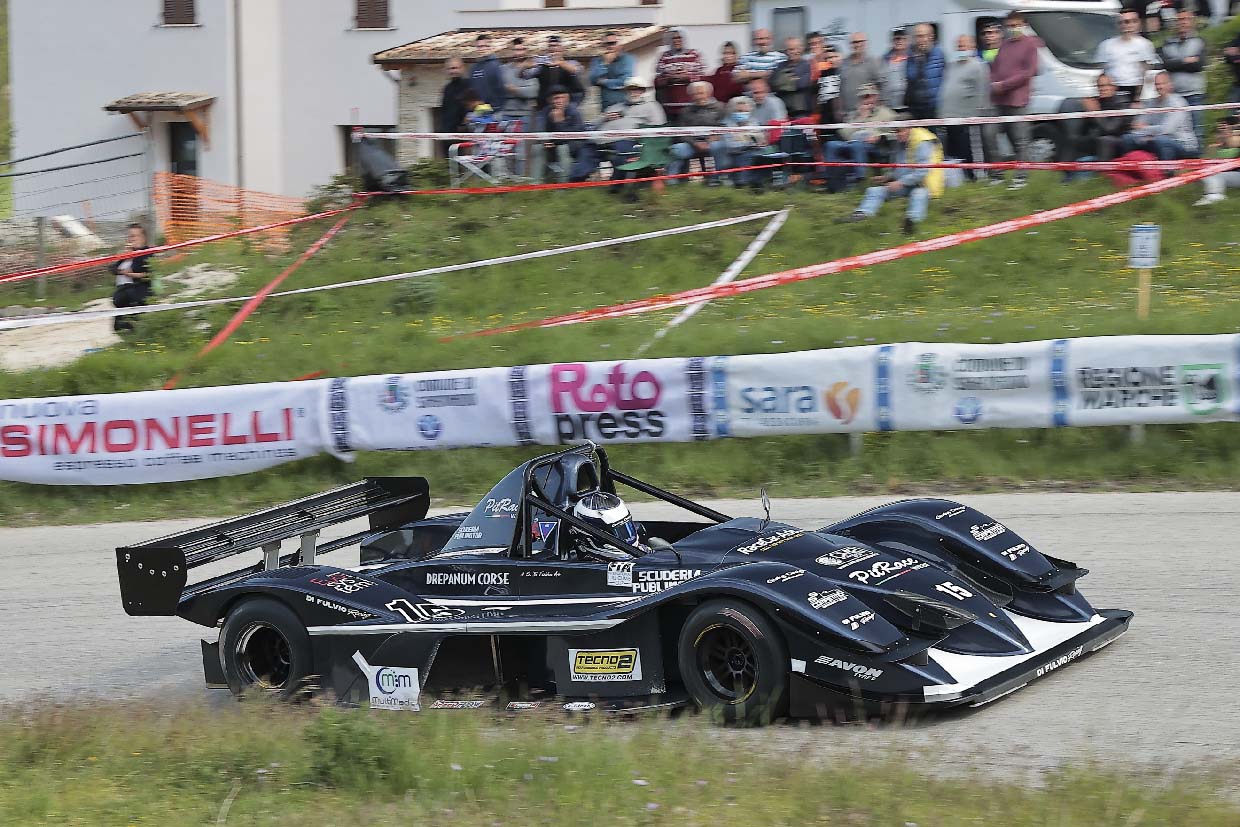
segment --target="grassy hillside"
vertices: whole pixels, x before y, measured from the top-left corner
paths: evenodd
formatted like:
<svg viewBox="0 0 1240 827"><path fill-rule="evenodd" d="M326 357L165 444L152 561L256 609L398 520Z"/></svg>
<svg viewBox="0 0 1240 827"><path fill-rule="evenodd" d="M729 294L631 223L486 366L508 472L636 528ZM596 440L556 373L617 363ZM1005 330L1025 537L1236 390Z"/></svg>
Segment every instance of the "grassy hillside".
<svg viewBox="0 0 1240 827"><path fill-rule="evenodd" d="M1189 206L1202 190L1193 184L1175 192L1018 234L713 304L650 350L649 356L773 352L894 341L997 342L1104 334L1233 332L1240 329L1235 198L1207 210ZM227 345L190 369L181 387L290 379L313 371L349 375L572 360L628 359L675 311L569 328L442 342L443 336L710 283L763 226L752 225L413 281L269 301ZM770 486L773 494L893 490L945 486L974 490L1015 485L1230 486L1240 480L1240 437L1233 425L1151 428L1143 445L1132 446L1124 429L870 435L862 458L849 457L846 437L828 436L623 448L617 461L644 466L654 479L702 492ZM761 194L691 185L628 205L600 190L469 197L429 196L374 205L355 215L345 232L288 283L293 286L323 284L639 232L792 205L790 220L745 273L750 276L900 243L901 205L891 205L874 221L849 226L832 223L855 205L856 195ZM371 454L350 467L324 458L241 479L164 486L142 514L231 511L241 505L281 498L368 473L424 472L438 494L468 499L525 452L508 449L409 455ZM204 311L210 332L177 313L147 317L134 341L57 370L0 376L0 398L159 388L221 326L232 310ZM921 237L972 227L1108 192L1103 180L1064 185L1054 173L1041 173L1024 192L970 185L935 201ZM138 490L62 490L0 484L0 521L109 516L117 499L142 497ZM1136 276L1126 268L1127 230L1145 220L1164 226L1164 266L1156 273L1153 315L1144 323L1135 316ZM211 245L189 259L248 267L235 295L261 286L326 227L299 229L289 255L269 260L240 243Z"/></svg>

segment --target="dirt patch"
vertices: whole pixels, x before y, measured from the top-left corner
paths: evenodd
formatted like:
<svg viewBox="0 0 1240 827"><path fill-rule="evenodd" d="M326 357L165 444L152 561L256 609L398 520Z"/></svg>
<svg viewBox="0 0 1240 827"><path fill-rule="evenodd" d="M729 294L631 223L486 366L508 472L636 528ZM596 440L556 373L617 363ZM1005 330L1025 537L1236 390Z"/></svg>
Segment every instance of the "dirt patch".
<svg viewBox="0 0 1240 827"><path fill-rule="evenodd" d="M63 366L85 355L116 344L121 340L112 330L112 318L4 331L0 331L0 369L14 372ZM241 270L204 265L196 265L163 277L160 299L165 301L182 300L230 286L238 280ZM109 297L90 302L83 306L84 311L109 309L113 306Z"/></svg>

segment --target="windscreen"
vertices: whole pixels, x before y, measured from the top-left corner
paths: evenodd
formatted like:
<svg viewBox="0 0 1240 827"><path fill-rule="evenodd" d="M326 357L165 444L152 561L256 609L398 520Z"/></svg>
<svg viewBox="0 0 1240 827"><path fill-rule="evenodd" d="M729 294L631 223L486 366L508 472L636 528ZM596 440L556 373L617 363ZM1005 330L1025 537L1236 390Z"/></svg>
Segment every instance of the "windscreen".
<svg viewBox="0 0 1240 827"><path fill-rule="evenodd" d="M1026 21L1052 54L1061 62L1074 68L1091 69L1101 69L1102 65L1098 60L1098 50L1103 41L1118 34L1117 23L1118 17L1112 14L1106 14L1070 11L1025 12Z"/></svg>
<svg viewBox="0 0 1240 827"><path fill-rule="evenodd" d="M507 548L511 546L516 532L522 496L522 480L528 463L523 463L503 478L473 509L440 553L469 549L492 548Z"/></svg>

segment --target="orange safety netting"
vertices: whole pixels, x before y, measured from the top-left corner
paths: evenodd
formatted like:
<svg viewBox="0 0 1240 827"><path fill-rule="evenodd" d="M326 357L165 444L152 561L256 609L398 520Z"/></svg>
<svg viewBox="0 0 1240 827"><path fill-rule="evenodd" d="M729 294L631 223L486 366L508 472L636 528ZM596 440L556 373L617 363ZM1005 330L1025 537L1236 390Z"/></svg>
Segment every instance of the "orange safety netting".
<svg viewBox="0 0 1240 827"><path fill-rule="evenodd" d="M155 205L160 226L168 243L177 243L196 238L295 218L305 214L305 205L302 199L245 189L188 175L157 172L154 181ZM266 247L282 250L287 248L289 228L279 228L257 234L258 242Z"/></svg>

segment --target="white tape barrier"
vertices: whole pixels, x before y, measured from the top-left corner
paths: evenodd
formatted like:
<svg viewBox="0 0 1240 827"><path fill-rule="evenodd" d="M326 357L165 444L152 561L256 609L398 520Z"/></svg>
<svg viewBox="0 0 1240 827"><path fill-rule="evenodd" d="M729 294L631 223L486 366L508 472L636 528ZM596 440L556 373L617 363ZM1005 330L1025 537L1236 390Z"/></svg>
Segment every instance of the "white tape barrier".
<svg viewBox="0 0 1240 827"><path fill-rule="evenodd" d="M924 127L1035 122L1096 118L1134 117L1180 111L1195 112L1239 109L1239 102L1173 107L1156 107L1080 112L928 119L874 122L848 122L796 125L789 128L805 131L827 131L845 128L879 128ZM523 132L501 133L447 132L415 132L357 133L362 138L390 140L423 139L462 141L495 140L530 141L657 137L694 136L707 132L714 134L752 131L756 128L773 128L765 125L730 127L657 127L634 130L592 130L585 132Z"/></svg>
<svg viewBox="0 0 1240 827"><path fill-rule="evenodd" d="M777 211L766 211L741 216L679 227L543 250L352 281L272 293L268 298L307 294L376 284L462 271L603 248L735 225L774 216ZM93 321L116 317L200 308L247 301L254 296L241 296L108 310L86 311L7 319L0 319L0 331L61 324Z"/></svg>
<svg viewBox="0 0 1240 827"><path fill-rule="evenodd" d="M1219 335L1103 337L1003 344L907 343L775 354L566 363L331 379L313 382L0 401L0 479L49 484L125 484L205 478L244 473L324 451L348 459L354 450L414 450L471 446L562 445L585 439L611 445L813 433L919 430L924 431L1240 421L1240 334Z"/></svg>
<svg viewBox="0 0 1240 827"><path fill-rule="evenodd" d="M716 286L732 282L743 271L774 236L787 220L790 210L785 209L777 213L762 231L710 286ZM640 357L652 346L669 332L691 318L709 303L707 299L684 308L649 340L636 351L636 356Z"/></svg>

